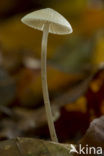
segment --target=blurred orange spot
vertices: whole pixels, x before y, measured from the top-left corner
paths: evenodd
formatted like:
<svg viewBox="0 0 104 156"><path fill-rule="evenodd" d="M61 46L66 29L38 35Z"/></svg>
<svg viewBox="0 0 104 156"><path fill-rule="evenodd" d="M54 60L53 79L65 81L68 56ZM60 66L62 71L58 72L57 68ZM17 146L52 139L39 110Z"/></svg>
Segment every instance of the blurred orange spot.
<svg viewBox="0 0 104 156"><path fill-rule="evenodd" d="M90 121L91 121L96 118L96 117L95 113L93 109L90 109Z"/></svg>
<svg viewBox="0 0 104 156"><path fill-rule="evenodd" d="M99 79L97 80L95 80L90 83L90 87L92 91L96 93L97 92L100 90L102 83L103 82Z"/></svg>
<svg viewBox="0 0 104 156"><path fill-rule="evenodd" d="M73 103L67 104L65 107L66 110L69 111L79 111L83 113L86 113L87 107L86 109L87 102L86 98L83 96L80 97L80 98Z"/></svg>

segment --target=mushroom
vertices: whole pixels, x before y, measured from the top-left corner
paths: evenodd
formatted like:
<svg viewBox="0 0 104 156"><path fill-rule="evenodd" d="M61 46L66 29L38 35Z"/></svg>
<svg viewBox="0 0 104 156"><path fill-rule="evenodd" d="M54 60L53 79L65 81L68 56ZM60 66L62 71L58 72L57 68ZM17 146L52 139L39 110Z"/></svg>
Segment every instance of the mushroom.
<svg viewBox="0 0 104 156"><path fill-rule="evenodd" d="M48 8L44 9L43 9L30 13L23 17L21 21L25 24L33 28L43 31L42 43L41 58L41 70L42 84L42 88L44 101L45 107L48 123L50 134L52 141L58 142L58 141L55 129L53 120L52 115L50 104L48 89L47 78L47 70L46 66L47 52L47 45L48 33L59 34L61 35L68 34L72 33L72 28L69 22L60 14L56 11L52 9Z"/></svg>

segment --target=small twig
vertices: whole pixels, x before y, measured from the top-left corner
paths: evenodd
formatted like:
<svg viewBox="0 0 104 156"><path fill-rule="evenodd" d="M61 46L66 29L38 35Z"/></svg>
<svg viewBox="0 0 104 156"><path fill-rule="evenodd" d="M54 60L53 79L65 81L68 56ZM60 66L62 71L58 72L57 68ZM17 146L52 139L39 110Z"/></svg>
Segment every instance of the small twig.
<svg viewBox="0 0 104 156"><path fill-rule="evenodd" d="M19 136L18 138L17 136L16 141L17 148L20 154L20 156L26 156L26 155L22 146L21 147Z"/></svg>

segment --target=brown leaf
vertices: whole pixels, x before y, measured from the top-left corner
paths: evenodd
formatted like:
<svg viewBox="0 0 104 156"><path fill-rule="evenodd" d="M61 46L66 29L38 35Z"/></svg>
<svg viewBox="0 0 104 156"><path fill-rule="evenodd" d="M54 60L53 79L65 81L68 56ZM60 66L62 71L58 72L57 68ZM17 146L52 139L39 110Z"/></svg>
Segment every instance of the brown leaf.
<svg viewBox="0 0 104 156"><path fill-rule="evenodd" d="M40 140L40 139L24 138L17 138L15 139L14 139L6 141L0 142L0 155L5 156L15 156L13 155L18 156L71 156L73 155L69 154L70 150L70 145L66 145L65 147L65 145L52 142Z"/></svg>
<svg viewBox="0 0 104 156"><path fill-rule="evenodd" d="M91 122L90 126L82 140L79 142L84 145L86 144L89 144L91 146L98 147L99 146L103 148L104 150L104 116L101 117L96 119Z"/></svg>
<svg viewBox="0 0 104 156"><path fill-rule="evenodd" d="M102 148L101 152L103 152L102 155L103 156L104 154L104 116L101 117L96 119L92 121L86 133L82 139L77 146L77 151L81 152L79 151L80 147L79 149L80 145L81 145L82 148L81 149L83 148L83 152L80 153L82 154L76 154L75 152L74 156L79 155L83 156L84 155L90 156L89 155L87 152L86 154L86 144L88 148L87 151L88 152L89 152L89 148L94 147L96 149L96 153L99 146L101 150ZM95 155L94 152L93 150L90 154L91 156L94 156ZM95 153L97 154L96 155L101 155L99 154Z"/></svg>

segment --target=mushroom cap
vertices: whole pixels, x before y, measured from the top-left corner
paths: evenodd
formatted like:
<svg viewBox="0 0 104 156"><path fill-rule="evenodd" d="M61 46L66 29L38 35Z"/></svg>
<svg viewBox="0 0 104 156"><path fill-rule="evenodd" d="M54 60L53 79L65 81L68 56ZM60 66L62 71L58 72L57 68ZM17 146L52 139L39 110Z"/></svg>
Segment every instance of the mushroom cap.
<svg viewBox="0 0 104 156"><path fill-rule="evenodd" d="M44 25L47 23L49 23L49 31L50 33L59 34L68 34L72 33L72 28L70 24L61 14L54 10L49 8L45 8L47 9L43 9L36 11L33 12L28 14L21 19L22 22L27 25L33 28L43 31Z"/></svg>

